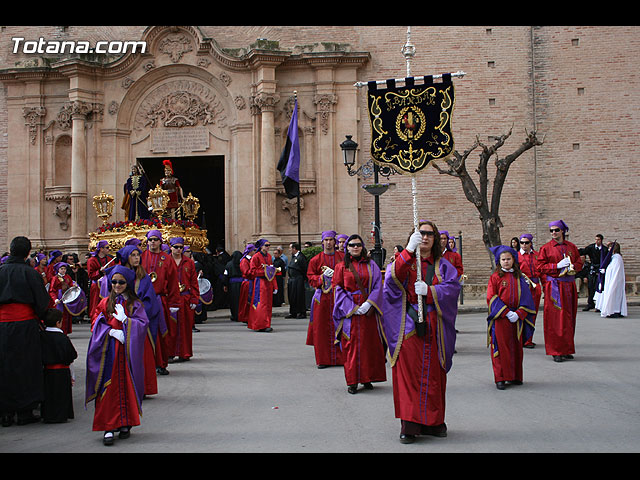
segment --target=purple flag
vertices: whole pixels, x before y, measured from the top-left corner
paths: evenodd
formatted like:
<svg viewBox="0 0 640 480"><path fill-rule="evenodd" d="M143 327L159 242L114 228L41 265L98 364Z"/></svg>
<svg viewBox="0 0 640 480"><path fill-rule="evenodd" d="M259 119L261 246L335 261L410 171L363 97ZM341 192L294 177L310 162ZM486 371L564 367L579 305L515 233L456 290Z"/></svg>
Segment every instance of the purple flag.
<svg viewBox="0 0 640 480"><path fill-rule="evenodd" d="M288 198L294 198L299 196L299 180L300 152L298 134L298 105L296 99L288 131L286 143L279 160L277 168L281 175L283 185Z"/></svg>

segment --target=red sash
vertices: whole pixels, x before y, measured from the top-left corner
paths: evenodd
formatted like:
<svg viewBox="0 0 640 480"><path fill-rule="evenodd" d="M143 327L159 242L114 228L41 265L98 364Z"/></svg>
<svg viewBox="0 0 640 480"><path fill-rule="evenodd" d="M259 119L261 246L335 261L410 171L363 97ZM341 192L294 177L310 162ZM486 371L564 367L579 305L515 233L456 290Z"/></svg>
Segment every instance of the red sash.
<svg viewBox="0 0 640 480"><path fill-rule="evenodd" d="M44 368L49 370L60 369L69 369L69 367L68 365L60 364L48 364L50 365L45 365Z"/></svg>
<svg viewBox="0 0 640 480"><path fill-rule="evenodd" d="M4 304L0 305L0 322L14 322L35 319L36 317L35 313L31 305L16 303L9 304Z"/></svg>

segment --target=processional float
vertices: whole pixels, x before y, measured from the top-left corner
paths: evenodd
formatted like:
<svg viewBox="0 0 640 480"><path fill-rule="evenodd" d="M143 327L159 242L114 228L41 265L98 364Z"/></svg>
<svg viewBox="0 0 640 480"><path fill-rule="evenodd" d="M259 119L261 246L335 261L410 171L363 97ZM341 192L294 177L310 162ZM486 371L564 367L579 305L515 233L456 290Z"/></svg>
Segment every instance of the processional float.
<svg viewBox="0 0 640 480"><path fill-rule="evenodd" d="M452 78L465 76L464 72L451 73L413 77L411 71L411 61L415 54L415 47L411 42L411 28L407 27L407 41L401 49L406 61L406 78L354 83L356 87L368 87L368 110L371 129L371 157L381 167L393 168L397 173L411 176L414 229L417 233L419 221L417 202L417 175L425 169L433 160L444 159L454 151L454 141L451 128L451 119L455 98ZM420 295L418 303L418 322L417 329L424 326L424 306ZM417 280L421 282L420 253L416 252ZM434 79L443 79L435 83ZM405 83L399 87L397 83Z"/></svg>

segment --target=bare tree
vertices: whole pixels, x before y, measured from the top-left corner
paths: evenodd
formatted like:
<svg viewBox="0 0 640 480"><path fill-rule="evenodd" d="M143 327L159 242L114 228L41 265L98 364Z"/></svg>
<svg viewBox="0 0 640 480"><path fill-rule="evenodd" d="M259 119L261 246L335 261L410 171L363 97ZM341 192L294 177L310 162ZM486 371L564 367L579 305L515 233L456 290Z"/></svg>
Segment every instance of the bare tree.
<svg viewBox="0 0 640 480"><path fill-rule="evenodd" d="M508 133L495 138L492 145L485 145L476 135L476 140L473 146L461 154L456 150L446 161L447 168L442 168L434 162L434 166L440 174L447 174L459 178L466 197L478 210L482 224L483 234L483 241L487 249L501 244L500 229L503 225L499 215L499 210L502 191L511 164L522 154L533 147L542 145L543 141L537 138L536 132L526 133L526 137L522 144L513 152L501 158L498 154L498 150L512 134L513 126ZM479 179L479 188L469 174L466 164L469 156L476 148L480 148L479 163L476 169ZM493 181L490 203L489 198L488 165L490 159L495 156L496 175Z"/></svg>

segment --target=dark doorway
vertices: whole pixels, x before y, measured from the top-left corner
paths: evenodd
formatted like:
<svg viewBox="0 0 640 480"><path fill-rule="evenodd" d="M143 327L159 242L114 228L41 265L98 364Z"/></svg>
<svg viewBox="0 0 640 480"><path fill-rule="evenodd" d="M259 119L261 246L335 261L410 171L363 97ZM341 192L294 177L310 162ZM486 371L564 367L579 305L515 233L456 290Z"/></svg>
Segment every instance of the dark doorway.
<svg viewBox="0 0 640 480"><path fill-rule="evenodd" d="M163 161L167 159L171 161L175 177L179 180L185 197L190 194L199 199L200 208L195 221L200 227L207 230L207 236L209 240L209 249L213 252L218 245L225 246L225 219L224 186L224 156L190 156L186 157L138 158L138 162L143 168L147 176L152 189L156 187L164 175L164 168Z"/></svg>

